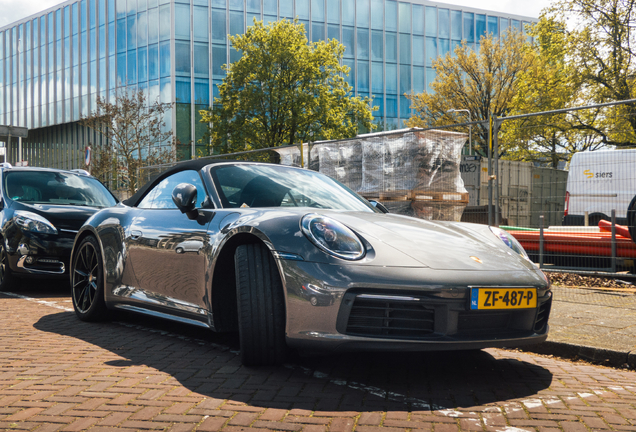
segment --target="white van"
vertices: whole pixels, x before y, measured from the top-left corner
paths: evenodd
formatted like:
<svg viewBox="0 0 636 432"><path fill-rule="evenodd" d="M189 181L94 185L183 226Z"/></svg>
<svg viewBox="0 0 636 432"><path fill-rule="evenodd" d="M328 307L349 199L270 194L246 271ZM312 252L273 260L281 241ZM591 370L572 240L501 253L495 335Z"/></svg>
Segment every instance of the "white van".
<svg viewBox="0 0 636 432"><path fill-rule="evenodd" d="M615 210L618 224L626 225L627 211L631 201L636 195L636 149L591 151L575 153L571 158L567 180L566 197L563 225L584 225L585 212L588 214L589 225L594 226L602 219L611 220L611 209Z"/></svg>

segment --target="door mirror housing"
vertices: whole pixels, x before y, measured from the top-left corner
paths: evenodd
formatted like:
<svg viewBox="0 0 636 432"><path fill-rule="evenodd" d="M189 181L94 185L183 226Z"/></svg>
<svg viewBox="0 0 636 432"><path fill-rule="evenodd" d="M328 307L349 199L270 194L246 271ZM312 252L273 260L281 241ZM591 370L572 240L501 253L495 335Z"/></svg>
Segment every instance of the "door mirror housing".
<svg viewBox="0 0 636 432"><path fill-rule="evenodd" d="M194 185L187 183L180 183L173 189L172 196L173 201L179 210L183 213L185 213L190 220L195 220L198 216L198 210L196 209L197 195L197 189Z"/></svg>

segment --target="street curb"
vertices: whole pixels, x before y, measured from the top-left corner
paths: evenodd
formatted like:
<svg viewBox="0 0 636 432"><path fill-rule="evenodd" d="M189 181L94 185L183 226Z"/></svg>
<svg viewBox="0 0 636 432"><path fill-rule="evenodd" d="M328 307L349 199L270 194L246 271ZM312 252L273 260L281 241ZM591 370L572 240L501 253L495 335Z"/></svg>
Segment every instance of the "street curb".
<svg viewBox="0 0 636 432"><path fill-rule="evenodd" d="M520 350L534 353L551 355L571 359L583 359L595 363L620 368L627 368L636 370L636 351L629 352L625 351L620 351L553 341L546 341L538 344L519 347Z"/></svg>

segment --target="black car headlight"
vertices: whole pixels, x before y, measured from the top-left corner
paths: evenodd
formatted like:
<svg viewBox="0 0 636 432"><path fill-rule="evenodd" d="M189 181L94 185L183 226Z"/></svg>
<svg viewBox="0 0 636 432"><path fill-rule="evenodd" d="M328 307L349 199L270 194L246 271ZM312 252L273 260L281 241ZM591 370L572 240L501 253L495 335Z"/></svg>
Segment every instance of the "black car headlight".
<svg viewBox="0 0 636 432"><path fill-rule="evenodd" d="M526 252L523 247L516 238L506 231L497 227L492 227L491 225L490 229L500 240L510 248L520 255L529 260L529 258Z"/></svg>
<svg viewBox="0 0 636 432"><path fill-rule="evenodd" d="M355 233L343 224L330 218L316 214L306 214L301 221L301 227L303 232L317 247L330 254L339 258L350 260L357 260L363 258L366 252L365 247Z"/></svg>
<svg viewBox="0 0 636 432"><path fill-rule="evenodd" d="M43 234L58 234L57 229L45 218L35 213L19 210L15 211L15 223L23 229L27 231Z"/></svg>

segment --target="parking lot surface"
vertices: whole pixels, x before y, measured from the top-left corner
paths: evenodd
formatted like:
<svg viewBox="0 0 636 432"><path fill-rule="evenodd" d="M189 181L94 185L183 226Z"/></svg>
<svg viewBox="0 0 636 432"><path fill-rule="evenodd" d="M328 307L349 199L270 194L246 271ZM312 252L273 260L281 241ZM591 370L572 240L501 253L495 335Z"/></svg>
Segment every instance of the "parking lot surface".
<svg viewBox="0 0 636 432"><path fill-rule="evenodd" d="M112 430L237 431L246 430L391 432L417 430L441 432L462 431L548 431L636 430L636 372L573 362L518 351L500 350L419 354L345 354L297 358L280 367L245 368L239 362L236 337L217 335L204 330L146 318L120 315L105 323L84 323L75 318L66 287L33 282L12 293L0 293L0 429L49 431Z"/></svg>

